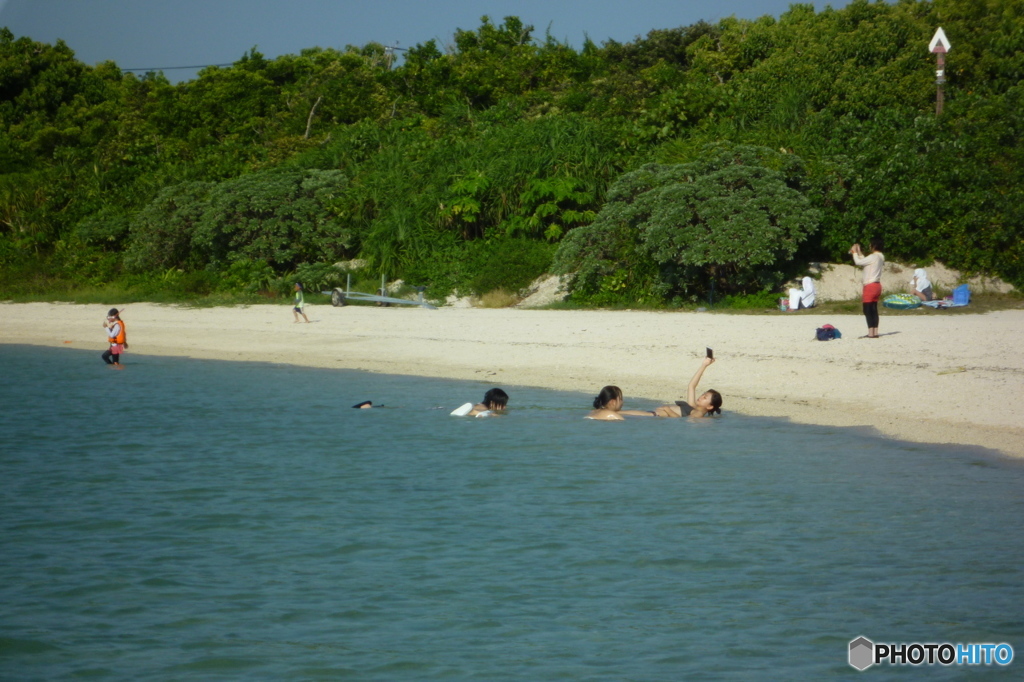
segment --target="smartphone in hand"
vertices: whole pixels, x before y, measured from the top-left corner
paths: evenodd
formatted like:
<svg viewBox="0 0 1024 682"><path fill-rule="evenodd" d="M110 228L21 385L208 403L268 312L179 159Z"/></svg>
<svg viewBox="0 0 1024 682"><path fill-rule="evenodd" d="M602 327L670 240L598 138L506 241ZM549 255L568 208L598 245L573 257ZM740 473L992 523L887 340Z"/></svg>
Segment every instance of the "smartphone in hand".
<svg viewBox="0 0 1024 682"><path fill-rule="evenodd" d="M713 359L713 351L710 347L706 347L706 354L707 358L709 358Z"/></svg>

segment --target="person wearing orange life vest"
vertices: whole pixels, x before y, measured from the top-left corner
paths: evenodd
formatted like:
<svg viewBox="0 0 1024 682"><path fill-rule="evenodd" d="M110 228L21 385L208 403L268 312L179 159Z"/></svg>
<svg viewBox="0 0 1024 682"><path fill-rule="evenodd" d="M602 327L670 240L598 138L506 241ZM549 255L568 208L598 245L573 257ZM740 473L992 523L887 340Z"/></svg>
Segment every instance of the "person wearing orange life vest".
<svg viewBox="0 0 1024 682"><path fill-rule="evenodd" d="M119 369L123 368L119 361L120 355L124 352L127 347L126 332L125 323L119 318L119 311L115 308L111 308L103 324L107 333L109 345L109 349L102 354L103 359L107 364Z"/></svg>

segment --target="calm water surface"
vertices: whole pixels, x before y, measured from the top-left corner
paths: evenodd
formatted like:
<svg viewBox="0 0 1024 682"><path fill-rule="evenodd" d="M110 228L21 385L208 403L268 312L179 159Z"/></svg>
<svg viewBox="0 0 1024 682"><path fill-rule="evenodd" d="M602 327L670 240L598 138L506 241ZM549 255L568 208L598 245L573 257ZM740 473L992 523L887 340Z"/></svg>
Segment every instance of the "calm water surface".
<svg viewBox="0 0 1024 682"><path fill-rule="evenodd" d="M434 680L667 680L838 679L861 675L846 664L847 642L861 634L877 642L1007 642L1024 658L1024 466L980 451L889 442L843 429L803 426L730 414L715 420L584 421L590 395L510 388L510 414L496 419L458 419L447 414L493 385L243 363L225 363L128 355L121 373L103 366L97 353L0 345L4 378L0 388L0 678L7 680L101 679ZM1022 661L1005 668L874 668L876 679L1020 679ZM384 409L353 410L364 398L385 403Z"/></svg>

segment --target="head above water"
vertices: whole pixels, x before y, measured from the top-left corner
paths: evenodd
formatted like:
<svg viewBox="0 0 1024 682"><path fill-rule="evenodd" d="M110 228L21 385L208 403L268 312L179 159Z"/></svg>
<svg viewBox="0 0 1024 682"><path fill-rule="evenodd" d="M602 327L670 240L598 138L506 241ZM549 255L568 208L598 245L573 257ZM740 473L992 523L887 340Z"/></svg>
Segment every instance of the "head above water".
<svg viewBox="0 0 1024 682"><path fill-rule="evenodd" d="M492 388L486 392L482 403L492 410L503 410L507 404L509 397L505 391L499 388Z"/></svg>
<svg viewBox="0 0 1024 682"><path fill-rule="evenodd" d="M617 400L621 401L623 397L623 393L619 387L613 385L609 385L602 388L598 396L594 399L593 403L594 409L606 409L611 402Z"/></svg>
<svg viewBox="0 0 1024 682"><path fill-rule="evenodd" d="M721 407L723 402L721 394L717 391L713 389L709 389L699 396L696 401L697 405L705 410L709 413L716 414L721 414Z"/></svg>

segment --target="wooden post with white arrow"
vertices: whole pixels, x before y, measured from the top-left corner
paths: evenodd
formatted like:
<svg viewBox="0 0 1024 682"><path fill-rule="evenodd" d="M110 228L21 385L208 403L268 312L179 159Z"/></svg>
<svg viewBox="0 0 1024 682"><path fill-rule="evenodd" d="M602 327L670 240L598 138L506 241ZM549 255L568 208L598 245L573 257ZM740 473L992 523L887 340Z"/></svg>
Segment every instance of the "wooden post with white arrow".
<svg viewBox="0 0 1024 682"><path fill-rule="evenodd" d="M929 45L929 49L931 53L936 54L937 61L936 66L936 84L937 88L936 103L936 116L941 115L943 110L944 93L943 88L945 81L945 55L950 51L951 46L942 28L939 27L933 37Z"/></svg>

